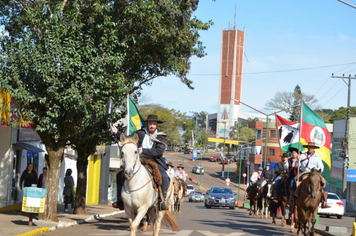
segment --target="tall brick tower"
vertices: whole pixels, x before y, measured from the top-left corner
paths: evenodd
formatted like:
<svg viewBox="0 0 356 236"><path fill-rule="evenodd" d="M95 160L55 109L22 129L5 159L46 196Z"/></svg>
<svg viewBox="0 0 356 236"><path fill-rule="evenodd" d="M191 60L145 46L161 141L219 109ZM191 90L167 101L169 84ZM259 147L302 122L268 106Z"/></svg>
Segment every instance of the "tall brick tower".
<svg viewBox="0 0 356 236"><path fill-rule="evenodd" d="M222 29L221 63L219 89L219 97L217 117L217 128L216 137L225 138L223 137L229 138L230 126L233 126L238 120L240 109L240 103L230 99L234 98L240 101L241 97L243 64L244 48L244 39L245 31L238 30L235 25L232 30L229 22L229 29L226 30Z"/></svg>

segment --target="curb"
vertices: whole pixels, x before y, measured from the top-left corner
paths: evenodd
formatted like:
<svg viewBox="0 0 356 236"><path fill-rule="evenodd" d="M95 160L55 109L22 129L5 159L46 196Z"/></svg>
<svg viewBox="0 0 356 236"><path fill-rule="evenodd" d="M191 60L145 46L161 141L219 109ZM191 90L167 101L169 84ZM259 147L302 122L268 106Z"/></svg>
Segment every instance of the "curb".
<svg viewBox="0 0 356 236"><path fill-rule="evenodd" d="M50 231L53 231L57 229L64 228L84 223L89 221L101 219L112 216L114 215L123 213L125 211L115 211L115 212L104 214L97 214L91 215L87 218L82 220L77 220L74 222L66 222L60 221L57 226L47 227L43 227L38 229L32 230L28 232L21 234L15 235L18 236L33 236L42 233Z"/></svg>
<svg viewBox="0 0 356 236"><path fill-rule="evenodd" d="M42 233L50 231L50 228L48 227L44 227L34 230L21 234L15 235L18 236L32 236Z"/></svg>

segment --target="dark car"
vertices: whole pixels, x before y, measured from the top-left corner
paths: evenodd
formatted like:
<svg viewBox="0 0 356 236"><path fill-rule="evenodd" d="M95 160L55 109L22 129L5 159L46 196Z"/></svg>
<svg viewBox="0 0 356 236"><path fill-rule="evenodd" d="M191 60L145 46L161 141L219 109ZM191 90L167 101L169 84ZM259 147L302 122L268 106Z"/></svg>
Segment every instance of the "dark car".
<svg viewBox="0 0 356 236"><path fill-rule="evenodd" d="M205 206L206 208L217 207L229 207L229 209L235 209L236 201L235 195L232 191L230 187L223 187L215 186L211 188L209 193L206 197Z"/></svg>
<svg viewBox="0 0 356 236"><path fill-rule="evenodd" d="M185 149L184 152L184 154L191 154L192 152L192 150L190 149Z"/></svg>

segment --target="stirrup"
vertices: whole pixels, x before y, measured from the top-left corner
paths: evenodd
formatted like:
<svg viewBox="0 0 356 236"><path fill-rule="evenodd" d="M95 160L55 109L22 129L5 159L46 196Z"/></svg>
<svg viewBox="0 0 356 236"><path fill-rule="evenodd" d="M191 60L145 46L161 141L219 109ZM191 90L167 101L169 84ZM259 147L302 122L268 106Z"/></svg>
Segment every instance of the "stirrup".
<svg viewBox="0 0 356 236"><path fill-rule="evenodd" d="M166 206L165 201L164 202L160 202L159 205L159 210L161 211L165 210L169 210L170 209Z"/></svg>
<svg viewBox="0 0 356 236"><path fill-rule="evenodd" d="M124 205L122 201L118 201L113 203L112 202L112 207L115 208L117 208L121 210L124 210Z"/></svg>

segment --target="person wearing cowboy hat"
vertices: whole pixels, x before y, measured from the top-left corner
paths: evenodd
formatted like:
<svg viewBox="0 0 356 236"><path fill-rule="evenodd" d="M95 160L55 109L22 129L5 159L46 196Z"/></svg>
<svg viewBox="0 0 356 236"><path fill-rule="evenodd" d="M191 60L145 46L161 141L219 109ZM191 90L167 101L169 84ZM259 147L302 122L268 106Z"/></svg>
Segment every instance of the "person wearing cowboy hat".
<svg viewBox="0 0 356 236"><path fill-rule="evenodd" d="M172 178L174 178L175 173L173 164L171 163L173 162L168 162L167 167L168 165L168 171L167 169L168 175Z"/></svg>
<svg viewBox="0 0 356 236"><path fill-rule="evenodd" d="M270 162L267 162L266 165L265 169L262 171L261 178L259 182L259 188L263 188L265 184L266 184L268 180L272 180L273 179L275 174L274 173L274 169L271 169L270 166Z"/></svg>
<svg viewBox="0 0 356 236"><path fill-rule="evenodd" d="M247 199L251 188L253 184L257 183L261 177L261 176L263 169L264 168L260 167L251 175L250 180L250 181L247 187L246 192L247 193L246 197Z"/></svg>
<svg viewBox="0 0 356 236"><path fill-rule="evenodd" d="M180 180L183 186L183 192L185 197L189 196L187 194L186 174L184 170L184 166L181 164L180 163L177 167L177 170L175 172L175 178L178 180Z"/></svg>
<svg viewBox="0 0 356 236"><path fill-rule="evenodd" d="M314 142L310 142L307 144L302 146L309 149L307 153L302 153L300 156L300 168L301 172L305 174L312 170L314 168L323 172L324 168L324 166L321 159L315 151L315 149L319 149L319 145L318 147ZM329 186L328 182L324 179L325 180L325 184L322 199L322 208L329 208L332 206L330 206L326 203L327 195L329 190ZM291 196L290 197L290 201L293 202L294 198L294 193L296 189L296 180L298 176L295 176L293 180L291 181L290 192Z"/></svg>
<svg viewBox="0 0 356 236"><path fill-rule="evenodd" d="M168 162L168 168L167 172L170 177L172 178L174 187L174 195L178 195L178 184L174 176L175 174L174 167L172 163L173 162Z"/></svg>
<svg viewBox="0 0 356 236"><path fill-rule="evenodd" d="M281 161L279 162L275 165L275 169L274 174L275 172L274 183L275 183L273 191L273 196L276 196L277 191L279 187L282 176L281 175L284 170L287 170L285 171L289 172L289 165L288 158L290 157L289 154L290 153L284 152L281 157Z"/></svg>
<svg viewBox="0 0 356 236"><path fill-rule="evenodd" d="M158 200L159 202L160 210L169 210L165 202L166 197L168 188L170 182L170 178L166 171L168 167L163 157L163 153L165 150L165 143L167 136L166 134L158 130L158 124L164 123L158 119L157 115L150 114L145 121L147 126L141 129L133 132L139 136L138 145L138 149L140 156L153 159L156 162L162 178L162 189L163 199L159 198ZM117 202L112 204L113 207L122 210L124 209L123 203L121 197L121 191L122 187L121 180L121 170L117 175ZM111 130L116 136L120 141L120 133L115 126L111 126Z"/></svg>

